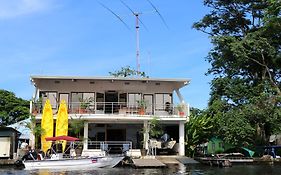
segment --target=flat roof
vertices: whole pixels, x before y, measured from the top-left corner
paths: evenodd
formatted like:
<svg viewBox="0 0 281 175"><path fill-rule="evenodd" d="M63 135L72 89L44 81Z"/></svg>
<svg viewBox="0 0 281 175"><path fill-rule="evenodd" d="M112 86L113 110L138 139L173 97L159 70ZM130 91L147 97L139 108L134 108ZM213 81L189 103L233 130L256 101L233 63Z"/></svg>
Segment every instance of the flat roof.
<svg viewBox="0 0 281 175"><path fill-rule="evenodd" d="M32 75L31 77L31 81L42 80L64 80L107 80L126 81L149 81L174 82L179 82L184 84L187 85L189 84L191 80L190 79L172 78L152 78L134 77L123 77L105 76L98 77L94 76L50 76L36 75Z"/></svg>

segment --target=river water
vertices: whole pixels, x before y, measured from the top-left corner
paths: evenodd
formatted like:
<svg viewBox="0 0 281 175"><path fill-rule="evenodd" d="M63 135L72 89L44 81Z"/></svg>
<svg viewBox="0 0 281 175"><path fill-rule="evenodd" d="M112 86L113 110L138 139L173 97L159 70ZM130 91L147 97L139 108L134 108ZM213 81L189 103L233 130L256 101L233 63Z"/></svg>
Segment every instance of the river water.
<svg viewBox="0 0 281 175"><path fill-rule="evenodd" d="M58 170L37 170L29 171L25 170L3 169L0 168L0 175L13 175L11 174L20 175L108 175L106 174L113 175L154 175L158 174L163 175L177 175L181 174L196 175L226 175L224 174L231 175L281 175L281 165L235 165L231 167L225 168L213 167L202 165L181 165L179 166L171 165L167 168L155 169L145 169L123 168L119 168L97 169L91 169L79 170L79 166L77 169L69 170L64 169Z"/></svg>

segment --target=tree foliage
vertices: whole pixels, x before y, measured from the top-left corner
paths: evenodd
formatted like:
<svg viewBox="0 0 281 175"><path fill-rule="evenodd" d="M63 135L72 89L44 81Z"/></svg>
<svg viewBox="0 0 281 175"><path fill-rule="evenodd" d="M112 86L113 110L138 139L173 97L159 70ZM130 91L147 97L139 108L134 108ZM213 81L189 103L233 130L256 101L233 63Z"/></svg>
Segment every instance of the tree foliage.
<svg viewBox="0 0 281 175"><path fill-rule="evenodd" d="M185 126L186 134L186 151L188 155L193 157L195 152L196 145L206 142L212 135L213 133L214 125L213 121L214 121L211 117L207 116L206 111L202 111L198 109L194 108L192 108L191 111L191 115L189 118L189 122L187 122Z"/></svg>
<svg viewBox="0 0 281 175"><path fill-rule="evenodd" d="M15 123L21 120L25 119L29 117L29 101L16 97L14 93L4 90L0 90L0 118L2 118L3 125L7 125Z"/></svg>
<svg viewBox="0 0 281 175"><path fill-rule="evenodd" d="M127 77L134 76L149 77L147 76L146 76L145 72L140 72L133 69L129 66L125 66L127 67L121 67L121 70L118 70L114 72L109 72L109 74L115 77Z"/></svg>
<svg viewBox="0 0 281 175"><path fill-rule="evenodd" d="M246 143L253 144L264 144L269 135L281 131L280 115L281 97L281 34L280 30L281 26L281 0L237 0L233 1L215 0L204 0L204 4L212 9L210 13L204 16L203 19L195 23L193 27L210 35L213 46L207 57L207 61L212 65L207 74L213 74L215 78L211 81L211 96L208 109L208 115L217 121L218 135L222 136L226 141L239 145Z"/></svg>

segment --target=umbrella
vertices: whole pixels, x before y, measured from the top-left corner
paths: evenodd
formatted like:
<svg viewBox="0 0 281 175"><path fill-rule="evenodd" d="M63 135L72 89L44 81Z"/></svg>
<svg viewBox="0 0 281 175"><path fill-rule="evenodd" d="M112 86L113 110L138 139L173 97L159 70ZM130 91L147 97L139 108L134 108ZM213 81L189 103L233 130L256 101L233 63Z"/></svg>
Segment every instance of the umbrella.
<svg viewBox="0 0 281 175"><path fill-rule="evenodd" d="M49 99L47 99L45 104L44 107L41 122L41 126L43 133L42 131L41 138L41 146L43 151L45 152L50 148L52 143L46 141L45 138L48 137L52 137L53 135L53 116L51 104Z"/></svg>
<svg viewBox="0 0 281 175"><path fill-rule="evenodd" d="M57 116L56 123L56 136L67 136L68 134L68 117L67 106L65 100L62 100L60 104ZM66 141L63 141L62 146L64 152L66 145Z"/></svg>
<svg viewBox="0 0 281 175"><path fill-rule="evenodd" d="M80 139L75 137L67 136L57 136L55 137L49 137L45 138L47 142L48 141L79 141Z"/></svg>

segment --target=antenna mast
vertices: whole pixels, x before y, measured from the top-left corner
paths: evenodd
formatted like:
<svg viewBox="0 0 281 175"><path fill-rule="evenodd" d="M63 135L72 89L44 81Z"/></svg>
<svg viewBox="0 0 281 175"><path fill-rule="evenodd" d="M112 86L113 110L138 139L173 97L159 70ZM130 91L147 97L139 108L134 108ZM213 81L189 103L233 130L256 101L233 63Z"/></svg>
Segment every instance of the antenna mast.
<svg viewBox="0 0 281 175"><path fill-rule="evenodd" d="M139 38L139 14L141 13L134 13L134 14L136 18L136 55L137 69L137 73L138 77L140 73L140 57L139 59L140 53Z"/></svg>

